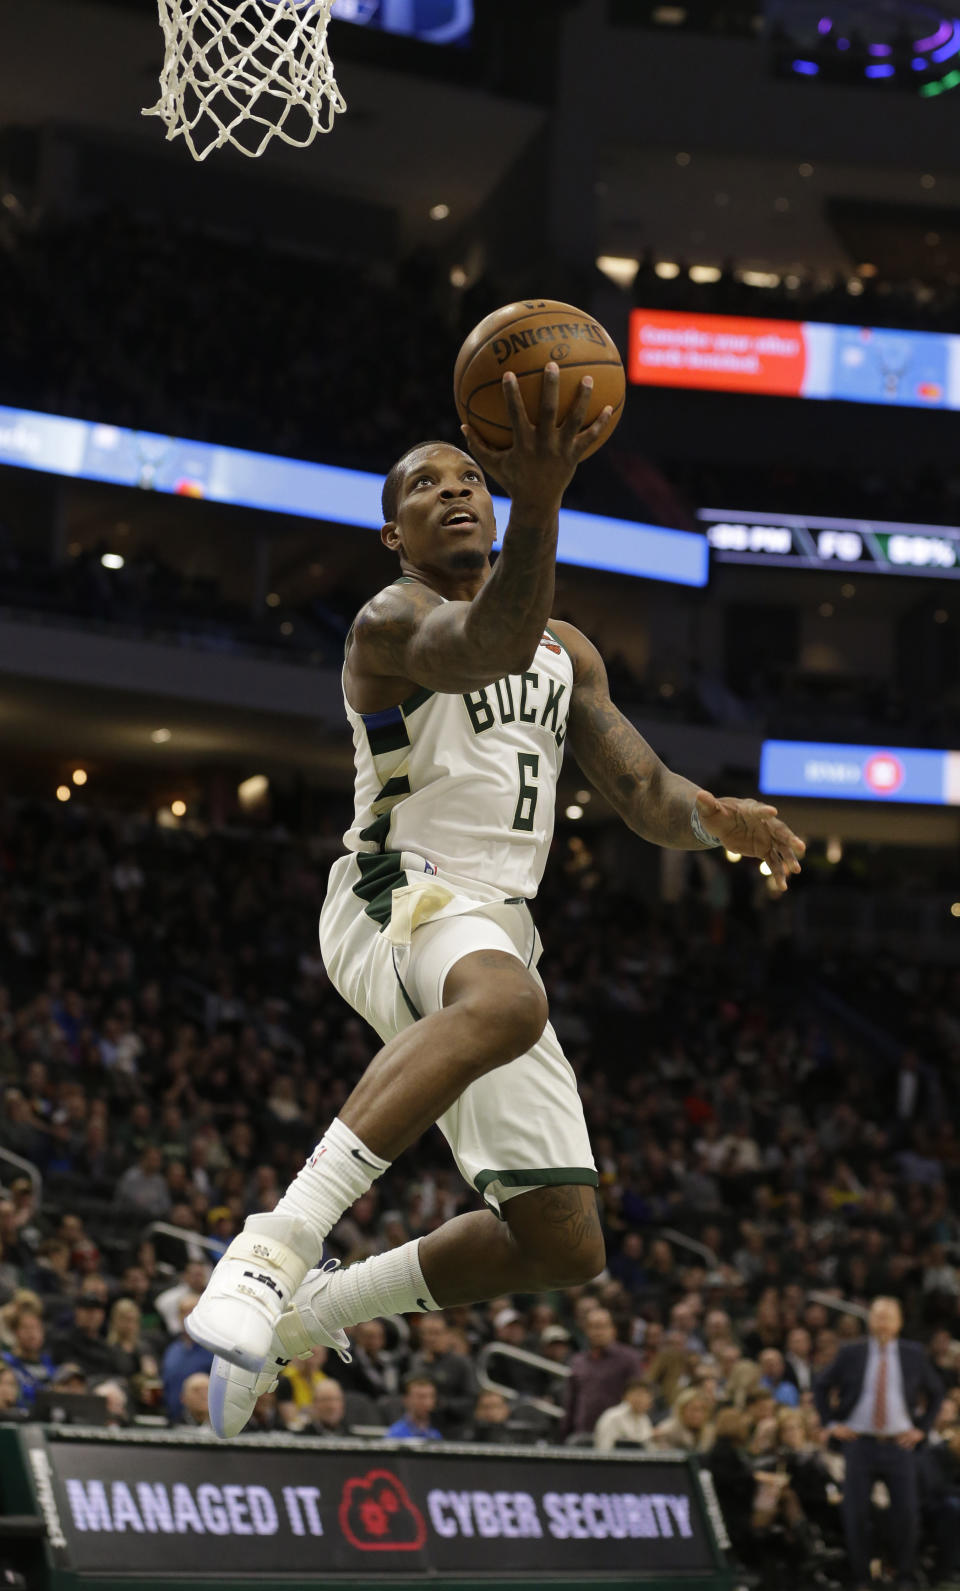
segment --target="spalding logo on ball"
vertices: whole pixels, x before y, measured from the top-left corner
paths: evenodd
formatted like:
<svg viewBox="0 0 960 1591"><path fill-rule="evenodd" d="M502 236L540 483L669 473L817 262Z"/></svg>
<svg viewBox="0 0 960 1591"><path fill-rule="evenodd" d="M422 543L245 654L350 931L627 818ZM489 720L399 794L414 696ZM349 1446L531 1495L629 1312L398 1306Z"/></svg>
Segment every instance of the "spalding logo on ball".
<svg viewBox="0 0 960 1591"><path fill-rule="evenodd" d="M622 415L626 389L624 369L617 347L602 325L578 308L555 300L516 302L498 309L479 323L465 340L454 368L454 396L461 421L469 423L490 448L510 447L512 430L502 391L502 377L508 369L516 375L528 413L534 421L539 414L544 366L552 360L560 366L558 419L562 419L573 402L583 376L592 375L595 384L583 426L586 430L608 405L617 424ZM584 457L588 457L603 444L598 441Z"/></svg>

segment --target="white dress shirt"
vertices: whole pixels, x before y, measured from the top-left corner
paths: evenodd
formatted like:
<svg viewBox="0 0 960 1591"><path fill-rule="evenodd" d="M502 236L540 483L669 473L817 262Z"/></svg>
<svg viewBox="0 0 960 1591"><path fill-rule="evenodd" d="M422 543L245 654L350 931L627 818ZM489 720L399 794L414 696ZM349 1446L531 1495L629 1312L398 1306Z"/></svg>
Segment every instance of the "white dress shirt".
<svg viewBox="0 0 960 1591"><path fill-rule="evenodd" d="M912 1429L913 1422L906 1403L898 1344L894 1339L884 1349L872 1335L869 1340L866 1368L862 1392L849 1418L846 1422L857 1434L895 1436ZM874 1422L876 1391L882 1353L887 1356L886 1419L882 1428L878 1429Z"/></svg>
<svg viewBox="0 0 960 1591"><path fill-rule="evenodd" d="M641 1444L648 1444L653 1434L653 1425L648 1415L635 1413L625 1401L606 1410L599 1418L595 1427L594 1440L596 1448L609 1451L620 1441Z"/></svg>

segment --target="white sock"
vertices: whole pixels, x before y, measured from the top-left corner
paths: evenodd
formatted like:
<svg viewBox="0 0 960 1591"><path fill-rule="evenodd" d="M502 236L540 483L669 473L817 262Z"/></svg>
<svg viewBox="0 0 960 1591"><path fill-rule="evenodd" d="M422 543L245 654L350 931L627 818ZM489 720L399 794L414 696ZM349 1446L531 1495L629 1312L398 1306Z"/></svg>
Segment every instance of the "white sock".
<svg viewBox="0 0 960 1591"><path fill-rule="evenodd" d="M326 1329L333 1331L386 1315L427 1312L439 1309L425 1281L420 1264L418 1239L386 1253L369 1258L332 1273L318 1298L317 1313Z"/></svg>
<svg viewBox="0 0 960 1591"><path fill-rule="evenodd" d="M370 1151L351 1130L336 1117L303 1167L275 1207L274 1215L296 1215L307 1221L321 1243L346 1210L388 1169L389 1164Z"/></svg>

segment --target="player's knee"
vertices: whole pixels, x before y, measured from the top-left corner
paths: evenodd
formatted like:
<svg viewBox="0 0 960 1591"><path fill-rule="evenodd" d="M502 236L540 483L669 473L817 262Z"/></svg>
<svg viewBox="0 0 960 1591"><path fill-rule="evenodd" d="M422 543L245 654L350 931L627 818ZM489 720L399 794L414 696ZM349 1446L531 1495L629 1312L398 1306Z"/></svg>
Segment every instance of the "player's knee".
<svg viewBox="0 0 960 1591"><path fill-rule="evenodd" d="M581 1285L595 1279L604 1269L606 1262L605 1244L594 1189L578 1185L545 1188L517 1201L517 1209L507 1205L507 1217L514 1239L523 1252L532 1290L544 1290Z"/></svg>
<svg viewBox="0 0 960 1591"><path fill-rule="evenodd" d="M462 1003L477 1037L474 1053L474 1065L478 1075L482 1075L492 1067L503 1064L524 1054L535 1046L542 1035L548 1019L548 1004L542 989L522 968L517 968L521 976L497 981L488 991L472 993Z"/></svg>
<svg viewBox="0 0 960 1591"><path fill-rule="evenodd" d="M551 1256L547 1260L546 1267L550 1274L545 1286L547 1290L583 1285L592 1281L604 1270L606 1263L605 1242L600 1233L584 1241L574 1251L564 1251Z"/></svg>

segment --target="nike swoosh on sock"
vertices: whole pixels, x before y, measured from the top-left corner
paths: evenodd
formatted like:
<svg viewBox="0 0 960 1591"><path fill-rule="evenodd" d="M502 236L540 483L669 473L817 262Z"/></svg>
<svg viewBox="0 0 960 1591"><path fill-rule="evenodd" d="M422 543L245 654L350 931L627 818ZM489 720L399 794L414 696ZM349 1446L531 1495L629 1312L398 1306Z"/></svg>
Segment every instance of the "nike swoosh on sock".
<svg viewBox="0 0 960 1591"><path fill-rule="evenodd" d="M352 1156L366 1166L378 1172L378 1167L368 1160L354 1147L351 1151Z"/></svg>
<svg viewBox="0 0 960 1591"><path fill-rule="evenodd" d="M430 1312L430 1307L426 1301L418 1297L416 1301L419 1308L424 1312Z"/></svg>

